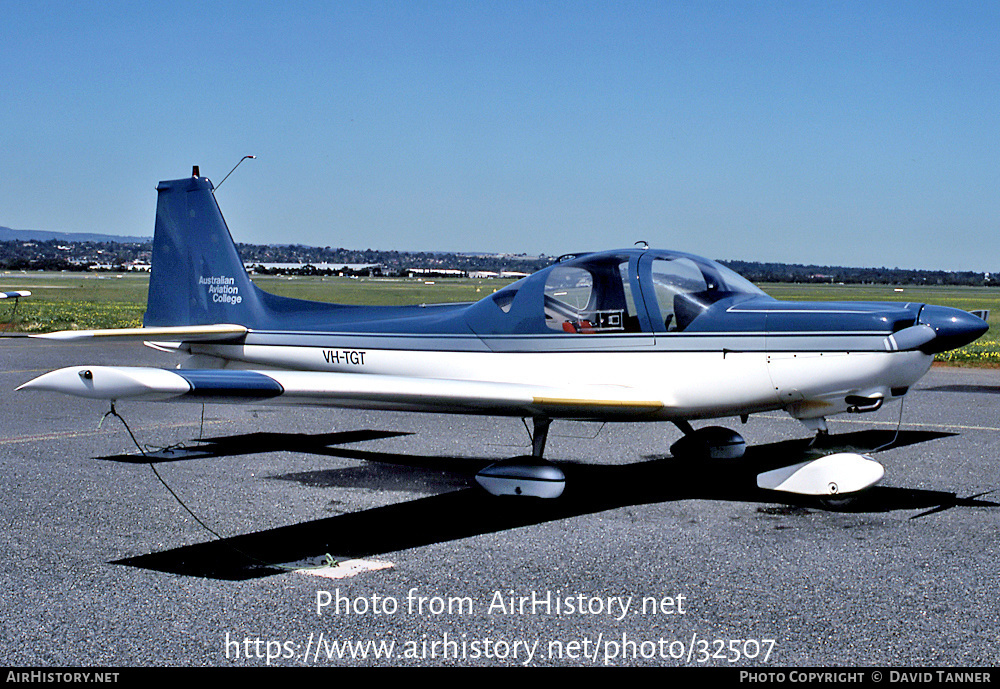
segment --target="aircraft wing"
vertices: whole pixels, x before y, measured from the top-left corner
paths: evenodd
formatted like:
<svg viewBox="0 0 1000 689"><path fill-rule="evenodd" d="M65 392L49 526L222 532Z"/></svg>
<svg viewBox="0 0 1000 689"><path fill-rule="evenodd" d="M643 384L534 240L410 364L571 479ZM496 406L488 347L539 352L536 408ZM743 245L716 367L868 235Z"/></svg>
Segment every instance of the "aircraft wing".
<svg viewBox="0 0 1000 689"><path fill-rule="evenodd" d="M26 290L19 290L15 291L0 292L0 299L9 299L7 298L16 299L25 298L31 296L31 292Z"/></svg>
<svg viewBox="0 0 1000 689"><path fill-rule="evenodd" d="M50 391L95 399L209 402L267 402L279 404L348 407L391 410L522 416L543 415L554 418L592 419L627 418L655 414L665 407L665 403L630 387L607 385L581 385L558 387L531 384L390 376L351 373L277 370L257 371L226 369L163 369L147 367L73 366L49 372L22 385L17 389Z"/></svg>

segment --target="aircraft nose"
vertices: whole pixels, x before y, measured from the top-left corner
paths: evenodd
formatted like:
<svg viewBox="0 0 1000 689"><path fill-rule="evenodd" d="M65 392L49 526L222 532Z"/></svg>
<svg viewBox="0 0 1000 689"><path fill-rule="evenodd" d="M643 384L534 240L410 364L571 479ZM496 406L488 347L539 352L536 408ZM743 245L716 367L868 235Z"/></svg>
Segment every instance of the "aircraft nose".
<svg viewBox="0 0 1000 689"><path fill-rule="evenodd" d="M988 331L989 327L984 320L970 313L955 308L929 305L925 305L920 312L918 322L928 325L934 329L936 336L929 342L922 346L921 350L929 354L939 353L960 347L972 342Z"/></svg>

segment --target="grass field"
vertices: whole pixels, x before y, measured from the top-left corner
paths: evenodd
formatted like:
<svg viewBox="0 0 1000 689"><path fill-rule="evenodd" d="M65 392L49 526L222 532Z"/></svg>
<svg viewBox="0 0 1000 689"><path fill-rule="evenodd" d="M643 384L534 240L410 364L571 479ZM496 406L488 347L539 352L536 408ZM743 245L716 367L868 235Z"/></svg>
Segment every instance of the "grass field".
<svg viewBox="0 0 1000 689"><path fill-rule="evenodd" d="M10 272L0 274L0 291L26 289L32 291L32 297L21 302L11 323L12 304L0 302L0 329L27 332L141 326L149 274ZM990 331L976 342L961 349L939 355L937 360L958 365L983 366L1000 366L1000 289L968 287L905 287L858 285L763 284L762 288L777 299L797 301L885 301L929 303L969 310L990 309ZM371 278L271 277L255 277L255 283L267 292L296 298L354 304L389 305L475 301L509 284L510 280L464 279L389 279Z"/></svg>

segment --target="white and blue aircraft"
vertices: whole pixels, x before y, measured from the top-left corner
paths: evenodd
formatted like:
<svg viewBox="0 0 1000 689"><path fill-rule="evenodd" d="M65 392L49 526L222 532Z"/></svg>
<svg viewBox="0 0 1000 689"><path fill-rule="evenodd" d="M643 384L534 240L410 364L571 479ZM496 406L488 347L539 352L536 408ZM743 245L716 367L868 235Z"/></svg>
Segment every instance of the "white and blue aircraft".
<svg viewBox="0 0 1000 689"><path fill-rule="evenodd" d="M246 402L523 417L533 419L532 456L508 459L483 470L476 478L490 493L557 497L563 490L564 474L543 457L549 423L554 419L674 422L686 435L670 449L676 457L741 457L746 444L736 432L714 426L695 431L689 422L783 410L817 433L825 433L828 415L874 411L887 401L901 398L929 370L935 354L970 343L989 329L983 320L958 309L913 303L810 303L777 301L721 264L684 253L641 248L574 254L475 303L386 307L342 305L283 298L259 290L248 277L215 198L212 182L198 175L159 183L151 277L143 329L56 332L42 337L63 339L136 338L187 357L179 367L73 366L45 374L19 387L107 400ZM844 495L865 489L883 478L883 467L867 456L845 452L758 475L759 487L818 496Z"/></svg>
<svg viewBox="0 0 1000 689"><path fill-rule="evenodd" d="M16 290L14 291L8 291L0 292L0 300L5 300L12 299L14 304L7 319L12 323L16 314L20 299L30 297L32 292L25 290Z"/></svg>

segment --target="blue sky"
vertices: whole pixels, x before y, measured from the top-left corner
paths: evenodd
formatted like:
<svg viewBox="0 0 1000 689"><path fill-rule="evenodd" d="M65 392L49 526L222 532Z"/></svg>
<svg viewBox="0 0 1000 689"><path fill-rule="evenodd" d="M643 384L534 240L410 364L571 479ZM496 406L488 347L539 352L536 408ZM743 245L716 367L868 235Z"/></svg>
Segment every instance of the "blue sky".
<svg viewBox="0 0 1000 689"><path fill-rule="evenodd" d="M636 240L723 259L1000 272L1000 2L320 2L0 2L0 90L0 224L18 229L151 234L157 181L187 176L194 164L217 182L246 154L255 154L218 191L217 197L236 240L380 249L560 253L633 245Z"/></svg>

